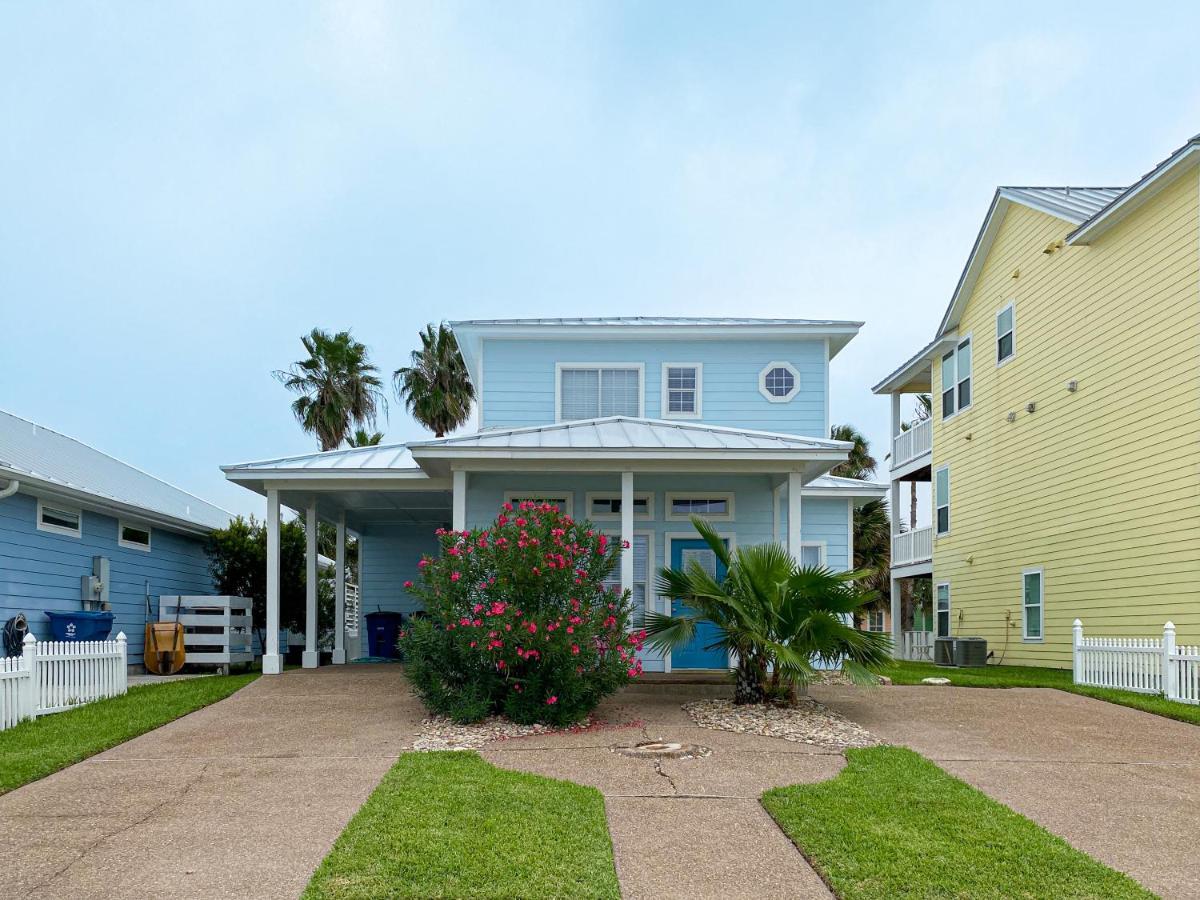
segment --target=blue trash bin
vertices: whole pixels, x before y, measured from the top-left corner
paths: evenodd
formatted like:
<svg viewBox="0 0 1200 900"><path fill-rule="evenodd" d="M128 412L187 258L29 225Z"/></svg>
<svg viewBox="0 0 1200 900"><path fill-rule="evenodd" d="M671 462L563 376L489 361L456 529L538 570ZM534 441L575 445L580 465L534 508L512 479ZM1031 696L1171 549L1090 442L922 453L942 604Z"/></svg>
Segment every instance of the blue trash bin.
<svg viewBox="0 0 1200 900"><path fill-rule="evenodd" d="M369 654L374 657L389 658L398 658L399 654L396 646L402 621L402 613L391 611L376 611L365 615L367 625Z"/></svg>
<svg viewBox="0 0 1200 900"><path fill-rule="evenodd" d="M44 614L50 621L51 632L55 640L64 641L93 641L106 640L111 631L115 615L108 611L81 611L72 612L54 612L48 611Z"/></svg>

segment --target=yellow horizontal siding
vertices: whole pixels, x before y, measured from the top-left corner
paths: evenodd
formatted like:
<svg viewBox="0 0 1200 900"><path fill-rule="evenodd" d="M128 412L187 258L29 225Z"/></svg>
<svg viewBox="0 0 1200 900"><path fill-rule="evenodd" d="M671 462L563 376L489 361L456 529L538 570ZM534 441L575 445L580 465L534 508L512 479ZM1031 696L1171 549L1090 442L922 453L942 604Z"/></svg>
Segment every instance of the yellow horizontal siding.
<svg viewBox="0 0 1200 900"><path fill-rule="evenodd" d="M1072 230L1068 222L1014 205L1001 226L957 330L973 336L972 408L946 422L935 413L933 466L951 465L951 533L935 540L934 581L950 583L955 634L983 635L1006 663L1070 666L1072 621L1081 617L1089 634L1155 635L1169 617L1178 625L1181 642L1200 643L1200 179L1193 171L1089 247L1067 247L1048 256L1041 250ZM1021 571L1039 565L1045 570L1044 642L1021 641ZM995 314L1011 300L1016 304L1016 357L1001 367L995 366ZM934 363L933 384L940 389L940 359ZM1075 394L1065 388L1072 378L1080 384Z"/></svg>

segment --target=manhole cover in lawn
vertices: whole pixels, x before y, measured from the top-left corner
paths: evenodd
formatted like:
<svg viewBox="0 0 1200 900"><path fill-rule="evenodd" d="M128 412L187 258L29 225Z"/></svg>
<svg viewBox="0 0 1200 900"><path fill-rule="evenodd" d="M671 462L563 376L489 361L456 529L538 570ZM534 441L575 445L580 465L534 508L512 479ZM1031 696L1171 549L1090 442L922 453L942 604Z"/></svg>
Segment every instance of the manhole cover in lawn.
<svg viewBox="0 0 1200 900"><path fill-rule="evenodd" d="M643 757L647 758L662 757L677 759L698 758L707 756L711 754L711 749L700 745L660 740L658 741L646 741L633 745L616 745L611 748L614 752L633 757Z"/></svg>

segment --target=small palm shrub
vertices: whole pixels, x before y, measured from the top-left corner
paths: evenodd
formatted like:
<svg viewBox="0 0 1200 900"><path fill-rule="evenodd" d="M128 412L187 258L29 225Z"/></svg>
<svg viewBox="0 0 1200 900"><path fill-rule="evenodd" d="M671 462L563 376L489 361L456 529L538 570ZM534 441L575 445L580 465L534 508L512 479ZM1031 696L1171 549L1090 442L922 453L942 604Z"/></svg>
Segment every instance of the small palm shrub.
<svg viewBox="0 0 1200 900"><path fill-rule="evenodd" d="M524 502L516 510L508 503L490 527L461 532L438 529L441 557L421 559L422 582L405 586L424 603L425 616L414 618L401 639L409 677L428 709L461 722L477 721L491 714L502 714L519 723L569 724L583 719L603 698L642 673L637 655L646 633L629 631L632 605L628 594L603 586L617 562L622 548L586 522L576 522L553 505Z"/></svg>

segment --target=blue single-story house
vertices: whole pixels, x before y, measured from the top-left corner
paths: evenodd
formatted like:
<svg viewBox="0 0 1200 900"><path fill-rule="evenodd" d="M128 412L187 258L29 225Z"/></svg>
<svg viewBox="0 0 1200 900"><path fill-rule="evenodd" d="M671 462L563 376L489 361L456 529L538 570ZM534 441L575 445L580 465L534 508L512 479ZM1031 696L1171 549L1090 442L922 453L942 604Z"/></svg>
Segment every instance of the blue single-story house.
<svg viewBox="0 0 1200 900"><path fill-rule="evenodd" d="M72 612L84 609L82 579L107 564L107 600L115 617L111 634L126 633L130 664L141 664L147 609L157 619L158 595L189 595L214 593L204 546L208 533L229 523L230 513L83 443L12 414L0 411L0 626L19 612L26 615L32 633L39 639L51 638L47 612Z"/></svg>

